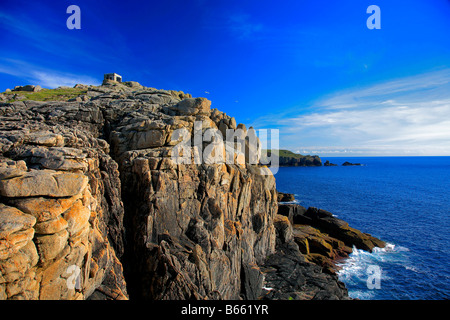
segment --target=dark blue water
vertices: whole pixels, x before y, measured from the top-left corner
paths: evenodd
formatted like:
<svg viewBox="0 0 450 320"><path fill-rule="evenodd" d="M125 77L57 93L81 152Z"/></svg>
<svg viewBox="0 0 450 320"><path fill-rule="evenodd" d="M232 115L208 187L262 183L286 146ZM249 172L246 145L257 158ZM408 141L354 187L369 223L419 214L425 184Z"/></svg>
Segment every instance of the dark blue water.
<svg viewBox="0 0 450 320"><path fill-rule="evenodd" d="M294 193L300 204L306 207L313 206L328 210L354 227L377 237L388 243L386 248L369 253L356 249L341 267L338 278L346 284L351 297L365 299L450 299L450 260L449 255L450 241L449 237L450 225L450 157L396 157L332 158L321 158L340 165L336 167L281 167L275 176L277 181L277 189L282 192ZM381 273L379 279L380 289L368 289L368 266L378 266ZM344 161L363 163L363 166L341 166Z"/></svg>

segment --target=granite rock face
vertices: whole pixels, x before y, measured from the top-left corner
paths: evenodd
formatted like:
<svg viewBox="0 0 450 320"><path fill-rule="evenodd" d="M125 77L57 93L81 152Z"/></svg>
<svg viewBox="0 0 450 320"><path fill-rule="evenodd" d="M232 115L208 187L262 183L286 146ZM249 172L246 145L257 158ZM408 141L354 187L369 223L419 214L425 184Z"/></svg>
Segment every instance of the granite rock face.
<svg viewBox="0 0 450 320"><path fill-rule="evenodd" d="M73 171L49 170L32 166L32 161L2 159L0 171L10 173L1 179L0 227L0 297L7 299L86 299L110 276L116 279L115 286L108 288L111 298L126 298L127 294L120 263L117 256L123 250L122 227L115 221L111 222L114 211L109 200L108 190L110 179L105 173L109 170L104 167L110 160L107 155L95 152L84 158L89 164L85 172L78 169ZM108 230L115 228L120 232L118 238L112 233L110 238ZM16 148L35 148L30 145L20 144ZM69 285L72 278L77 281L76 287ZM9 150L14 158L15 146ZM119 208L123 217L123 208L120 204ZM117 167L114 173L118 177ZM120 195L120 190L115 191Z"/></svg>
<svg viewBox="0 0 450 320"><path fill-rule="evenodd" d="M347 299L346 289L333 275L324 273L320 267L307 261L296 241L296 232L288 218L278 215L278 195L274 178L266 168L249 164L247 155L237 152L232 155L234 163L226 163L222 151L226 148L208 135L209 129L223 134L229 129L240 129L243 134L252 133L233 118L211 107L211 102L204 98L195 98L180 91L154 89L130 82L120 84L110 83L100 86L83 86L83 97L64 101L18 101L0 104L0 271L0 299L253 299L262 298L281 299L289 297L301 299ZM187 137L204 137L185 158L185 162L179 163L172 157L180 141ZM265 292L263 286L277 287L275 291ZM305 218L317 223L313 216L304 214ZM252 147L245 141L245 151ZM203 156L203 161L196 162L199 156ZM213 145L213 152L205 153ZM286 282L292 282L288 289Z"/></svg>
<svg viewBox="0 0 450 320"><path fill-rule="evenodd" d="M0 105L0 150L0 299L87 299L95 294L110 299L128 299L120 258L124 250L123 206L118 165L109 155L109 144L99 138L103 119L99 109L77 103L24 101Z"/></svg>
<svg viewBox="0 0 450 320"><path fill-rule="evenodd" d="M171 136L178 129L186 129L191 135L198 129L202 135L208 128L235 129L237 121L216 109L210 110L211 102L203 98L193 98L184 92L161 90L135 85L110 85L97 87L89 86L83 100L46 102L20 101L0 105L0 151L0 299L125 299L130 297L149 299L233 299L255 297L254 288L263 277L258 265L269 254L275 251L275 231L273 220L277 210L277 203L274 176L262 174L261 168L246 165L244 157L238 164L228 164L224 161L207 164L176 164L171 157L175 144ZM193 127L195 121L202 121L201 129Z"/></svg>
<svg viewBox="0 0 450 320"><path fill-rule="evenodd" d="M274 176L261 174L261 168L246 164L245 159L235 164L225 163L225 158L214 163L175 163L171 156L174 151L173 136L177 129L186 129L190 135L205 133L209 129L236 129L236 124L234 119L219 111L210 109L211 102L203 98L196 99L167 92L146 90L145 101L124 101L121 109L113 109L118 100L106 108L105 119L110 125L111 150L120 167L123 199L126 210L125 225L128 234L124 266L130 297L141 299L234 299L254 297L252 279L261 275L258 265L269 254L275 251L275 231L272 221L277 209L275 182ZM163 103L144 103L148 99L153 102L155 94L161 96ZM201 121L201 127L195 128L195 121Z"/></svg>

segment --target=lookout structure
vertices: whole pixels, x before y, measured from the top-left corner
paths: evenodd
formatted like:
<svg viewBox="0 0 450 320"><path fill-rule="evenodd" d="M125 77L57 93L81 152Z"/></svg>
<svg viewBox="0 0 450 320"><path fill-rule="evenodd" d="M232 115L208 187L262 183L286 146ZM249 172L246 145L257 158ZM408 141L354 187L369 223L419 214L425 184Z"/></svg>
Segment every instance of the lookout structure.
<svg viewBox="0 0 450 320"><path fill-rule="evenodd" d="M121 83L122 81L122 76L118 75L120 74L112 73L106 73L108 74L104 74L104 82L111 81L117 82Z"/></svg>

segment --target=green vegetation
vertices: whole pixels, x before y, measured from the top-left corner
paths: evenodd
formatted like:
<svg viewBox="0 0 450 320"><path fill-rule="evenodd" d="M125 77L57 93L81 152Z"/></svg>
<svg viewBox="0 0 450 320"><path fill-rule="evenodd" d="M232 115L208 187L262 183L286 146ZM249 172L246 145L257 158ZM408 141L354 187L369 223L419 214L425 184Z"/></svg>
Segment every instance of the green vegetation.
<svg viewBox="0 0 450 320"><path fill-rule="evenodd" d="M87 93L87 89L81 88L57 88L55 89L43 89L38 92L15 91L9 92L3 92L3 94L11 99L7 102L28 100L41 101L66 101L70 99L75 98L79 96ZM18 97L13 98L15 94Z"/></svg>

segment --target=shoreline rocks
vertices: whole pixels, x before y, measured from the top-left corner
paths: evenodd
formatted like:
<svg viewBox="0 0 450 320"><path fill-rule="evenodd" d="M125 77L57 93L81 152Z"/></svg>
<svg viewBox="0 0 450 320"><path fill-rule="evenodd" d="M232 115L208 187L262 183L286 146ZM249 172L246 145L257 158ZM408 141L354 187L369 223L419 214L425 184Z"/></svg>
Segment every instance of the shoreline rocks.
<svg viewBox="0 0 450 320"><path fill-rule="evenodd" d="M297 204L279 204L279 214L284 215L293 227L293 236L295 241L299 247L300 252L304 255L307 260L323 267L324 272L335 274L336 270L336 262L346 258L352 251L353 247L367 251L372 252L373 248L378 247L383 248L386 244L385 242L351 227L344 221L335 217L328 211L312 207L306 208Z"/></svg>
<svg viewBox="0 0 450 320"><path fill-rule="evenodd" d="M292 194L287 193L283 193L278 191L277 194L277 201L280 202L291 202L295 200L295 196Z"/></svg>
<svg viewBox="0 0 450 320"><path fill-rule="evenodd" d="M295 232L288 218L278 214L275 219L275 224L277 232L276 252L268 257L265 262L261 267L264 275L264 285L260 299L293 300L349 300L348 291L345 286L334 273L324 272L324 268L316 263L311 263L308 259L306 255L301 252L300 248L295 239Z"/></svg>

